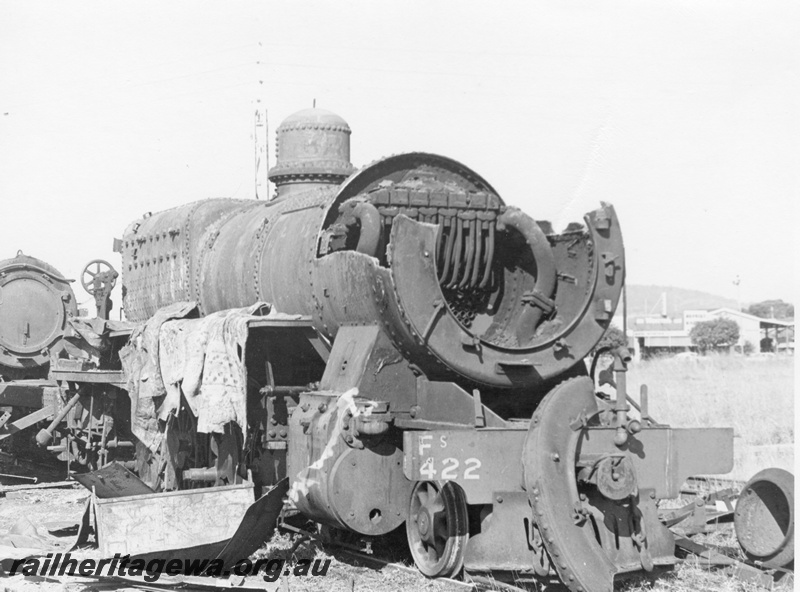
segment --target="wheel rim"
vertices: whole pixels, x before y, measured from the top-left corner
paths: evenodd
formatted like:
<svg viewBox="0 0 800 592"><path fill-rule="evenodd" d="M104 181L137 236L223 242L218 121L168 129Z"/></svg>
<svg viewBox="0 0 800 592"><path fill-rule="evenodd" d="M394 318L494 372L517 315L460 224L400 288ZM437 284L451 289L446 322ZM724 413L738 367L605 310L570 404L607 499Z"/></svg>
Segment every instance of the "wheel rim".
<svg viewBox="0 0 800 592"><path fill-rule="evenodd" d="M462 567L468 536L466 499L462 489L454 483L418 482L412 492L408 519L406 525L409 546L418 569L428 577L448 577L457 573Z"/></svg>

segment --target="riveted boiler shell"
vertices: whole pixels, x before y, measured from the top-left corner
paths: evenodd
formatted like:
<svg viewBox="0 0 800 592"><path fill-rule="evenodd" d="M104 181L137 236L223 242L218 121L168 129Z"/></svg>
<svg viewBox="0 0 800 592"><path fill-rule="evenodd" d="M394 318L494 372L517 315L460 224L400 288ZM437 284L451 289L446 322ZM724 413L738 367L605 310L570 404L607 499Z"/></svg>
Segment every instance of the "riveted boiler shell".
<svg viewBox="0 0 800 592"><path fill-rule="evenodd" d="M430 377L443 378L455 375L490 386L522 388L548 380L580 361L602 336L618 300L624 274L623 252L617 221L610 205L586 215L587 229L546 236L537 223L518 210L507 208L489 185L475 173L449 158L423 153L412 153L384 158L364 168L337 187L315 187L270 201L213 199L151 215L131 225L123 238L123 277L127 317L134 321L146 320L161 307L179 301L196 301L203 315L264 300L282 313L310 316L319 331L332 341L341 325L381 324L400 352ZM445 287L440 268L444 227L463 224L466 256L460 260L459 287ZM356 228L373 228L379 238L363 253L348 234ZM351 204L360 204L371 213L357 224L345 218ZM481 291L477 278L492 271L490 289ZM474 323L462 313L477 311ZM496 245L486 239L497 235Z"/></svg>

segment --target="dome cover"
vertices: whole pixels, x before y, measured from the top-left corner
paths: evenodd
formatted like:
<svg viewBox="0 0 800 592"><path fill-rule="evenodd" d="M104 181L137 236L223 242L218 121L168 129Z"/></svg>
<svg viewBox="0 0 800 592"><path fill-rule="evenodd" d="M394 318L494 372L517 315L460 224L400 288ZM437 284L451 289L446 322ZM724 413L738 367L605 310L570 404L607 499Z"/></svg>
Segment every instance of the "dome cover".
<svg viewBox="0 0 800 592"><path fill-rule="evenodd" d="M312 108L299 111L286 118L277 129L276 150L277 163L269 172L269 178L278 186L294 183L318 183L339 184L355 170L350 161L350 128L346 121L334 113L323 109Z"/></svg>

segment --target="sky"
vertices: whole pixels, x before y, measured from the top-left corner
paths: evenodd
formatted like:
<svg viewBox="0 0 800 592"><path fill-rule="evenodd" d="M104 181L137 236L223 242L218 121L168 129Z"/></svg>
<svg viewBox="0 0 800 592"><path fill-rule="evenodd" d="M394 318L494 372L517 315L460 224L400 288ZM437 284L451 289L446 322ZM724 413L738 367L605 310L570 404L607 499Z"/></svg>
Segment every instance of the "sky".
<svg viewBox="0 0 800 592"><path fill-rule="evenodd" d="M0 2L0 259L13 257L18 249L49 262L73 279L90 259L102 258L120 267L111 241L139 216L207 197L254 198L254 111L267 108L271 153L275 153L272 133L286 116L313 105L334 111L351 124L351 160L359 167L385 155L411 151L437 152L460 161L487 179L506 202L563 227L604 201L614 204L623 227L629 283L678 286L751 302L775 298L794 301L797 253L795 204L800 196L800 85L798 58L800 9L796 3L764 1L606 1L490 3L482 2L113 2ZM78 301L91 300L78 286Z"/></svg>

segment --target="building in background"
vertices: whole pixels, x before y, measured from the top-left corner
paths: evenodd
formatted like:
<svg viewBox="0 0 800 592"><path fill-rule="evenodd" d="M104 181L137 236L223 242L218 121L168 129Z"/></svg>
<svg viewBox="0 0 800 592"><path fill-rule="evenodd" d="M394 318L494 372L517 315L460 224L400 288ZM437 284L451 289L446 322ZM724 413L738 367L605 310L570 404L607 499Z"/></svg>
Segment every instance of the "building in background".
<svg viewBox="0 0 800 592"><path fill-rule="evenodd" d="M794 353L794 322L775 319L765 319L729 308L720 308L713 310L685 310L681 317L670 317L662 315L652 315L636 317L628 322L628 337L633 347L634 356L638 358L661 354L674 354L696 350L690 336L692 328L699 322L723 318L735 321L739 327L739 340L734 347L735 351L771 352Z"/></svg>

